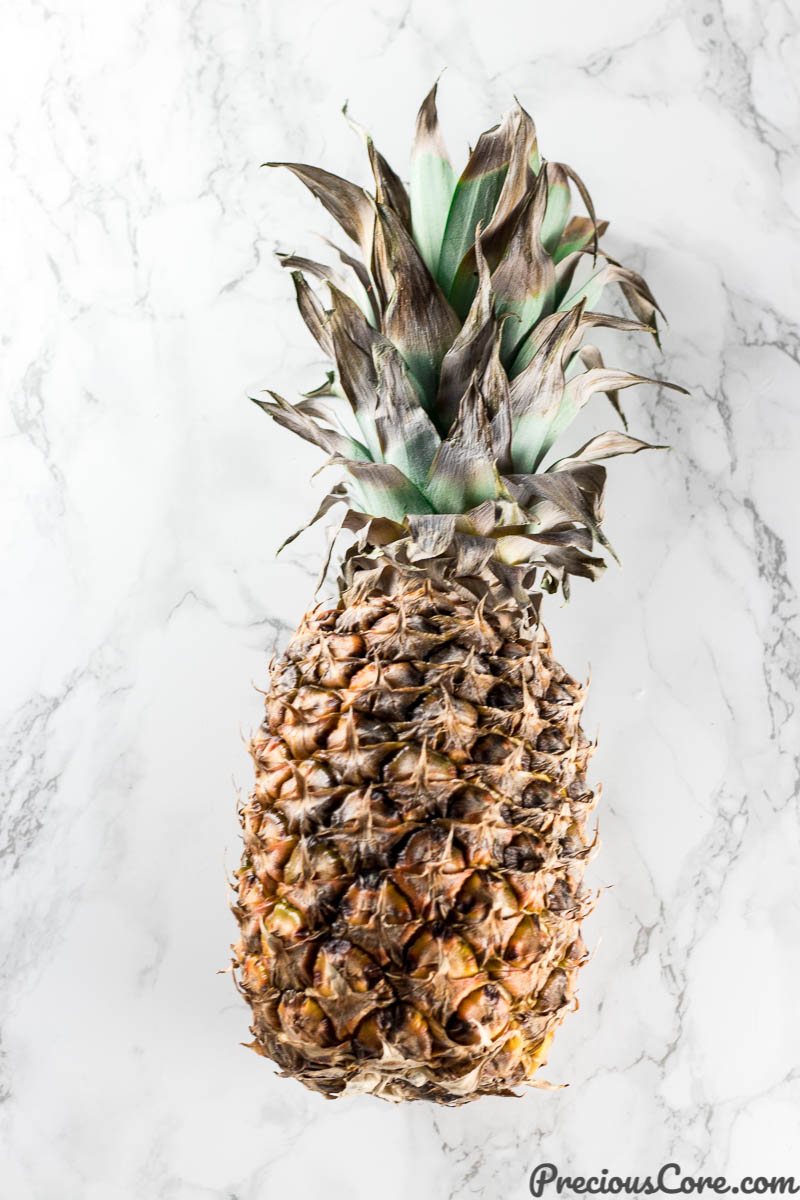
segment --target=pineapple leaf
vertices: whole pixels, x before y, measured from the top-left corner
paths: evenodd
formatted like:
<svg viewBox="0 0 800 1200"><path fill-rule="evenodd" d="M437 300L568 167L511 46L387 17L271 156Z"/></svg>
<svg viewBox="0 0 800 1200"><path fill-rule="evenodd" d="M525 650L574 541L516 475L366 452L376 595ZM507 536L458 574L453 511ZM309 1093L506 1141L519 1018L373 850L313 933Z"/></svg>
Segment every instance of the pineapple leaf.
<svg viewBox="0 0 800 1200"><path fill-rule="evenodd" d="M546 175L542 171L513 233L505 256L492 275L492 285L497 296L496 312L513 314L513 318L505 323L503 331L502 356L505 364L513 361L519 345L542 314L550 311L555 276L552 260L542 244L541 230L547 204Z"/></svg>
<svg viewBox="0 0 800 1200"><path fill-rule="evenodd" d="M351 182L322 169L304 164L285 162L270 162L262 165L273 167L285 167L294 173L323 205L339 224L347 235L359 246L366 261L370 259L374 218L374 212L371 200L365 191Z"/></svg>
<svg viewBox="0 0 800 1200"><path fill-rule="evenodd" d="M384 331L403 356L410 370L421 386L424 406L429 413L433 412L442 359L458 333L460 326L458 319L430 274L410 236L390 209L378 203L374 253L374 272L387 301L384 317Z"/></svg>
<svg viewBox="0 0 800 1200"><path fill-rule="evenodd" d="M369 318L370 312L376 326L380 324L380 311L375 292L374 285L364 264L359 260L328 239L323 237L324 242L337 253L342 263L351 269L363 293L370 310L368 314L366 305L359 303L362 309Z"/></svg>
<svg viewBox="0 0 800 1200"><path fill-rule="evenodd" d="M503 510L498 499L487 499L468 511L458 521L459 530L473 532L479 536L492 536L501 522Z"/></svg>
<svg viewBox="0 0 800 1200"><path fill-rule="evenodd" d="M345 288L345 282L342 276L333 268L325 264L304 257L277 251L276 256L283 268L303 272L324 282L331 281L341 288Z"/></svg>
<svg viewBox="0 0 800 1200"><path fill-rule="evenodd" d="M277 549L276 556L299 536L313 525L323 518L332 507L339 503L347 503L348 498L345 486L340 483L333 487L331 491L324 497L314 515L303 525L286 538Z"/></svg>
<svg viewBox="0 0 800 1200"><path fill-rule="evenodd" d="M324 282L332 282L337 288L350 294L354 292L359 306L368 318L372 317L378 324L380 319L376 306L373 286L363 265L355 258L349 255L325 237L321 239L336 252L342 263L353 271L356 279L348 281L339 271L325 263L321 263L302 256L278 252L277 255L282 267L305 272Z"/></svg>
<svg viewBox="0 0 800 1200"><path fill-rule="evenodd" d="M563 519L580 523L590 530L594 538L610 552L615 559L619 560L599 526L599 514L595 504L585 494L566 468L563 472L555 474L536 474L507 477L506 482L513 494L515 487L524 489L525 500L519 499L522 504L529 503L531 497L537 496L547 501L563 514Z"/></svg>
<svg viewBox="0 0 800 1200"><path fill-rule="evenodd" d="M552 416L542 440L534 465L538 466L542 459L563 432L596 391L609 391L646 383L664 386L688 395L687 390L668 381L635 375L617 369L596 367L576 376L568 382L564 388L562 401L556 413Z"/></svg>
<svg viewBox="0 0 800 1200"><path fill-rule="evenodd" d="M582 343L588 329L596 327L657 334L658 306L644 279L597 248L608 223L598 224L590 195L579 176L567 164L541 160L533 121L518 102L495 127L482 134L456 181L440 134L434 85L418 112L409 192L362 128L375 184L375 195L326 171L297 163L282 163L312 192L361 250L346 251L332 243L334 267L291 253L279 257L292 274L300 314L323 352L334 360L335 372L293 406L276 393L255 401L278 423L325 451L348 475L323 500L311 524L340 501L349 505L341 526L356 535L344 556L343 583L382 580L389 562L407 568L441 556L479 602L488 589L534 613L529 590L568 592L571 575L595 578L605 565L592 551L597 542L613 553L601 529L607 459L655 447L620 430L599 434L565 457L550 455L556 440L595 393L604 391L627 429L618 394L624 387L661 381L606 367L598 346ZM618 285L631 312L625 318L597 311L605 286ZM309 284L324 279L330 290L330 312ZM581 196L587 215L569 217L575 191ZM351 418L340 403L348 402L360 430L351 436ZM582 269L587 253L595 259L590 271ZM380 558L374 551L398 542Z"/></svg>
<svg viewBox="0 0 800 1200"><path fill-rule="evenodd" d="M402 358L395 347L388 341L375 347L373 354L377 377L377 402L375 422L384 460L394 465L418 487L423 488L441 441L431 420L420 403L417 391Z"/></svg>
<svg viewBox="0 0 800 1200"><path fill-rule="evenodd" d="M375 427L376 379L373 358L373 348L383 340L380 334L371 327L355 301L333 285L329 284L333 306L327 320L340 383L373 459L380 460L380 448Z"/></svg>
<svg viewBox="0 0 800 1200"><path fill-rule="evenodd" d="M509 166L502 188L491 218L481 236L481 248L491 269L497 266L506 248L513 229L519 219L534 184L534 176L529 165L532 150L536 143L535 126L529 115L517 102L511 134L511 148ZM458 267L450 294L451 302L458 312L466 312L476 292L478 284L475 246L473 242Z"/></svg>
<svg viewBox="0 0 800 1200"><path fill-rule="evenodd" d="M440 433L444 436L457 418L460 401L468 386L473 370L482 368L490 351L496 325L494 314L494 294L492 290L489 269L482 252L479 225L476 235L476 264L479 282L476 294L466 319L443 359L434 416Z"/></svg>
<svg viewBox="0 0 800 1200"><path fill-rule="evenodd" d="M329 407L319 403L317 397L311 397L307 394L302 394L304 397L293 406L296 411L301 413L306 416L319 420L326 421L331 425L336 425L336 419L334 414ZM324 393L327 395L331 393Z"/></svg>
<svg viewBox="0 0 800 1200"><path fill-rule="evenodd" d="M559 304L559 309L564 310L571 308L582 299L585 299L587 308L595 307L605 287L613 283L618 283L629 306L635 317L644 324L651 327L657 344L659 340L656 321L656 313L663 314L644 279L639 274L611 259L607 259L606 265L593 274L582 286Z"/></svg>
<svg viewBox="0 0 800 1200"><path fill-rule="evenodd" d="M365 512L373 516L384 517L401 523L410 513L429 513L433 511L431 503L397 467L388 463L365 462L333 458L332 463L344 466L355 482Z"/></svg>
<svg viewBox="0 0 800 1200"><path fill-rule="evenodd" d="M584 311L574 336L567 349L568 354L573 353L576 349L584 330L591 327L601 327L624 331L653 333L655 328L635 320L601 312ZM562 310L557 310L539 321L531 331L517 354L510 372L513 377L519 374L535 355L564 315Z"/></svg>
<svg viewBox="0 0 800 1200"><path fill-rule="evenodd" d="M538 463L542 447L552 422L563 405L565 385L564 362L567 349L578 328L583 311L582 305L578 305L554 323L546 339L526 368L512 380L511 397L513 429L512 457L516 471L529 471Z"/></svg>
<svg viewBox="0 0 800 1200"><path fill-rule="evenodd" d="M400 178L375 146L372 138L365 128L349 116L347 102L342 111L349 124L365 141L375 184L375 196L379 203L391 208L406 229L411 233L411 214L409 197Z"/></svg>
<svg viewBox="0 0 800 1200"><path fill-rule="evenodd" d="M334 359L334 346L330 331L327 324L327 317L322 305L309 286L301 271L293 271L291 275L295 289L297 307L307 327L325 355L329 358Z"/></svg>
<svg viewBox="0 0 800 1200"><path fill-rule="evenodd" d="M548 472L557 472L571 469L578 464L597 462L608 458L626 454L635 454L645 449L668 449L667 446L648 443L617 431L608 431L591 439L572 455L559 460L548 467Z"/></svg>
<svg viewBox="0 0 800 1200"><path fill-rule="evenodd" d="M526 200L534 185L537 171L531 168L532 161L538 161L537 138L534 121L516 100L515 122L512 135L512 145L509 167L500 196L491 219L481 238L482 249L492 269L497 265L508 243L509 237L525 205ZM471 247L467 257L474 269L474 252Z"/></svg>
<svg viewBox="0 0 800 1200"><path fill-rule="evenodd" d="M296 405L297 408L310 413L310 415L315 415L311 410L310 406L317 398L334 396L338 395L335 389L335 373L331 370L327 371L325 380L315 388L301 394L304 399Z"/></svg>
<svg viewBox="0 0 800 1200"><path fill-rule="evenodd" d="M597 346L591 345L584 345L576 353L572 361L579 360L587 370L604 367L605 365L601 352ZM619 390L612 387L604 393L622 422L625 429L629 427L619 399Z"/></svg>
<svg viewBox="0 0 800 1200"><path fill-rule="evenodd" d="M595 582L605 569L607 565L603 559L590 556L573 547L565 547L551 549L543 556L549 569L542 577L540 585L544 591L555 593L561 585L565 602L570 599L570 576L584 577Z"/></svg>
<svg viewBox="0 0 800 1200"><path fill-rule="evenodd" d="M542 244L547 252L552 257L565 229L570 214L571 197L568 179L562 164L547 162L544 168L547 178L547 202L540 235Z"/></svg>
<svg viewBox="0 0 800 1200"><path fill-rule="evenodd" d="M376 149L370 137L368 141L368 150L376 186L376 198L379 203L392 210L410 236L412 231L410 200L404 184L380 153Z"/></svg>
<svg viewBox="0 0 800 1200"><path fill-rule="evenodd" d="M405 531L403 524L386 517L375 517L363 512L350 508L345 515L342 524L342 528L360 535L356 543L356 548L362 550L368 546L377 547L387 545L403 536Z"/></svg>
<svg viewBox="0 0 800 1200"><path fill-rule="evenodd" d="M502 123L482 134L456 186L447 219L441 251L437 277L445 295L449 295L461 261L473 245L478 222L488 225L498 202L508 170L515 113L511 111L504 116ZM462 320L469 308L469 300L457 310Z"/></svg>
<svg viewBox="0 0 800 1200"><path fill-rule="evenodd" d="M414 542L414 559L425 558L434 558L446 552L452 543L455 535L456 519L455 515L438 513L433 515L409 515L407 525Z"/></svg>
<svg viewBox="0 0 800 1200"><path fill-rule="evenodd" d="M462 513L487 499L496 496L498 479L492 447L491 434L484 401L476 375L474 374L462 398L457 419L447 437L441 444L433 461L424 491L437 511Z"/></svg>
<svg viewBox="0 0 800 1200"><path fill-rule="evenodd" d="M436 95L438 84L434 84L419 110L411 164L410 199L413 236L425 263L432 276L436 279L445 226L455 186L455 176L441 136L436 105Z"/></svg>
<svg viewBox="0 0 800 1200"><path fill-rule="evenodd" d="M502 322L497 322L496 328L488 361L485 368L481 382L481 389L485 399L490 422L490 437L494 458L498 471L503 472L512 469L512 447L513 431L509 380L501 362Z"/></svg>
<svg viewBox="0 0 800 1200"><path fill-rule="evenodd" d="M586 208L591 226L592 255L595 260L598 253L598 241L600 233L592 199L588 189L579 175L566 163L556 164L565 175L576 187Z"/></svg>
<svg viewBox="0 0 800 1200"><path fill-rule="evenodd" d="M566 295L571 291L576 270L583 260L583 256L589 251L584 248L572 252L563 258L555 267L555 281L553 291L553 306L556 312L559 308Z"/></svg>
<svg viewBox="0 0 800 1200"><path fill-rule="evenodd" d="M453 543L456 554L454 573L461 578L479 574L487 567L494 555L496 543L494 539L461 534L457 532L454 536Z"/></svg>
<svg viewBox="0 0 800 1200"><path fill-rule="evenodd" d="M345 434L319 425L308 413L289 403L276 392L267 391L272 398L272 403L256 398L250 398L278 424L288 429L298 436L324 450L330 455L368 461L371 457L366 447L359 442Z"/></svg>
<svg viewBox="0 0 800 1200"><path fill-rule="evenodd" d="M575 216L570 219L556 248L553 253L554 260L556 264L575 251L585 249L596 234L598 239L604 235L608 228L608 221L600 221L595 225L590 218Z"/></svg>

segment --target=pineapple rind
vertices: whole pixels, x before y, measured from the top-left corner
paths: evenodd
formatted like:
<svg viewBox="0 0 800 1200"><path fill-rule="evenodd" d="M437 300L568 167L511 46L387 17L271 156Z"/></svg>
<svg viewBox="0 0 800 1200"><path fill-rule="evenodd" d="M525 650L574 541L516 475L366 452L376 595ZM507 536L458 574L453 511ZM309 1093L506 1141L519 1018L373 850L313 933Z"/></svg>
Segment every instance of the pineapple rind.
<svg viewBox="0 0 800 1200"><path fill-rule="evenodd" d="M351 590L334 609L312 609L272 669L265 723L250 745L256 768L255 790L241 811L246 846L235 911L242 931L235 952L240 987L253 1009L253 1047L314 1090L331 1097L367 1092L388 1100L422 1099L452 1106L533 1083L556 1028L573 1005L577 972L586 955L579 925L594 903L582 880L594 842L586 824L597 799L585 780L592 747L579 725L585 690L554 661L543 627L531 628L511 606L498 607L424 578L392 573L390 585Z"/></svg>

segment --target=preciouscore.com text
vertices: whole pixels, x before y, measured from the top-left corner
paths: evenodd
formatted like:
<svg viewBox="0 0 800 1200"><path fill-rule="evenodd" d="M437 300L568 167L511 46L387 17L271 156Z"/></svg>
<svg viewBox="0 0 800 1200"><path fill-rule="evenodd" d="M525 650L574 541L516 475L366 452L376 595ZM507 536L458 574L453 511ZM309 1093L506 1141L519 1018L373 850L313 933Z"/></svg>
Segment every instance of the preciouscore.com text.
<svg viewBox="0 0 800 1200"><path fill-rule="evenodd" d="M598 1175L560 1175L557 1167L551 1163L544 1163L534 1168L530 1175L529 1186L531 1195L538 1198L543 1196L547 1188L554 1184L557 1194L588 1195L653 1195L657 1194L678 1195L720 1194L765 1195L794 1195L800 1191L794 1176L743 1176L737 1183L730 1183L725 1176L694 1176L684 1173L677 1163L664 1164L654 1175L640 1176L623 1176L611 1174L608 1168L603 1168Z"/></svg>

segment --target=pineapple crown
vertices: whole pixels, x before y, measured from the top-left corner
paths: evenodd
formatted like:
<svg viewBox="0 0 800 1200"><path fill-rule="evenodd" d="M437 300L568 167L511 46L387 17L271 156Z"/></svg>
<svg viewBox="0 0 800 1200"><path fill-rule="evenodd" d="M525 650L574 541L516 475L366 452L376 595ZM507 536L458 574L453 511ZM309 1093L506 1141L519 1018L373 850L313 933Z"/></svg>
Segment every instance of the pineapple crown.
<svg viewBox="0 0 800 1200"><path fill-rule="evenodd" d="M291 404L274 392L255 402L277 422L325 451L345 476L324 499L309 526L340 502L347 506L342 526L358 535L347 555L400 554L406 565L450 556L457 577L492 573L495 583L520 598L537 590L568 593L570 576L596 577L605 562L593 552L597 542L614 554L601 528L605 470L601 460L654 447L621 431L604 432L573 452L543 466L560 436L594 393L604 392L627 429L617 396L620 389L644 382L678 386L605 366L598 347L582 343L587 330L599 327L651 333L658 343L657 304L643 277L607 256L598 245L608 223L597 221L589 192L572 168L540 158L534 122L519 103L480 138L457 179L441 140L434 85L418 112L409 191L365 133L375 195L323 169L296 163L269 163L289 168L321 202L360 251L360 257L330 243L346 273L292 254L278 256L292 274L299 312L333 368L324 385ZM626 318L597 310L604 290L617 284L632 315ZM573 186L589 216L570 216ZM328 286L325 304L311 287L308 276Z"/></svg>

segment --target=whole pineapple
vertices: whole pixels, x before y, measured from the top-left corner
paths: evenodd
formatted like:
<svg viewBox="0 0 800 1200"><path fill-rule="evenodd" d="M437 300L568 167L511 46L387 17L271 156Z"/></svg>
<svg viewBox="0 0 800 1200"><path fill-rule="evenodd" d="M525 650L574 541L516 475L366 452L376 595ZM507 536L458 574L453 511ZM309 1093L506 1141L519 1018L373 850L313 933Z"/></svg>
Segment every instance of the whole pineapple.
<svg viewBox="0 0 800 1200"><path fill-rule="evenodd" d="M259 403L277 422L322 448L346 472L313 519L344 503L343 528L356 535L344 558L336 603L311 610L272 669L265 722L250 746L256 767L255 789L241 812L245 844L235 909L242 935L234 950L239 986L253 1009L253 1048L327 1097L369 1091L390 1100L423 1098L451 1105L534 1082L555 1029L573 1004L577 971L587 956L579 926L593 903L581 880L593 845L586 823L597 799L585 780L592 747L579 725L585 690L555 662L538 615L542 592L568 591L571 575L595 578L603 565L592 546L609 546L600 528L605 471L599 460L647 447L625 433L609 432L543 467L561 433L594 393L603 390L619 413L618 389L651 380L604 366L597 347L582 344L586 330L599 326L656 334L656 303L642 277L602 254L591 199L572 169L540 159L533 122L519 104L482 137L456 180L439 137L434 87L419 112L409 192L367 137L375 195L318 168L288 163L360 248L361 257L338 251L350 285L322 264L287 255L301 315L335 369L324 386L292 406L275 394ZM633 315L626 319L596 310L605 285L618 283ZM589 216L570 216L571 184L580 192ZM327 284L328 308L307 283L307 274Z"/></svg>

